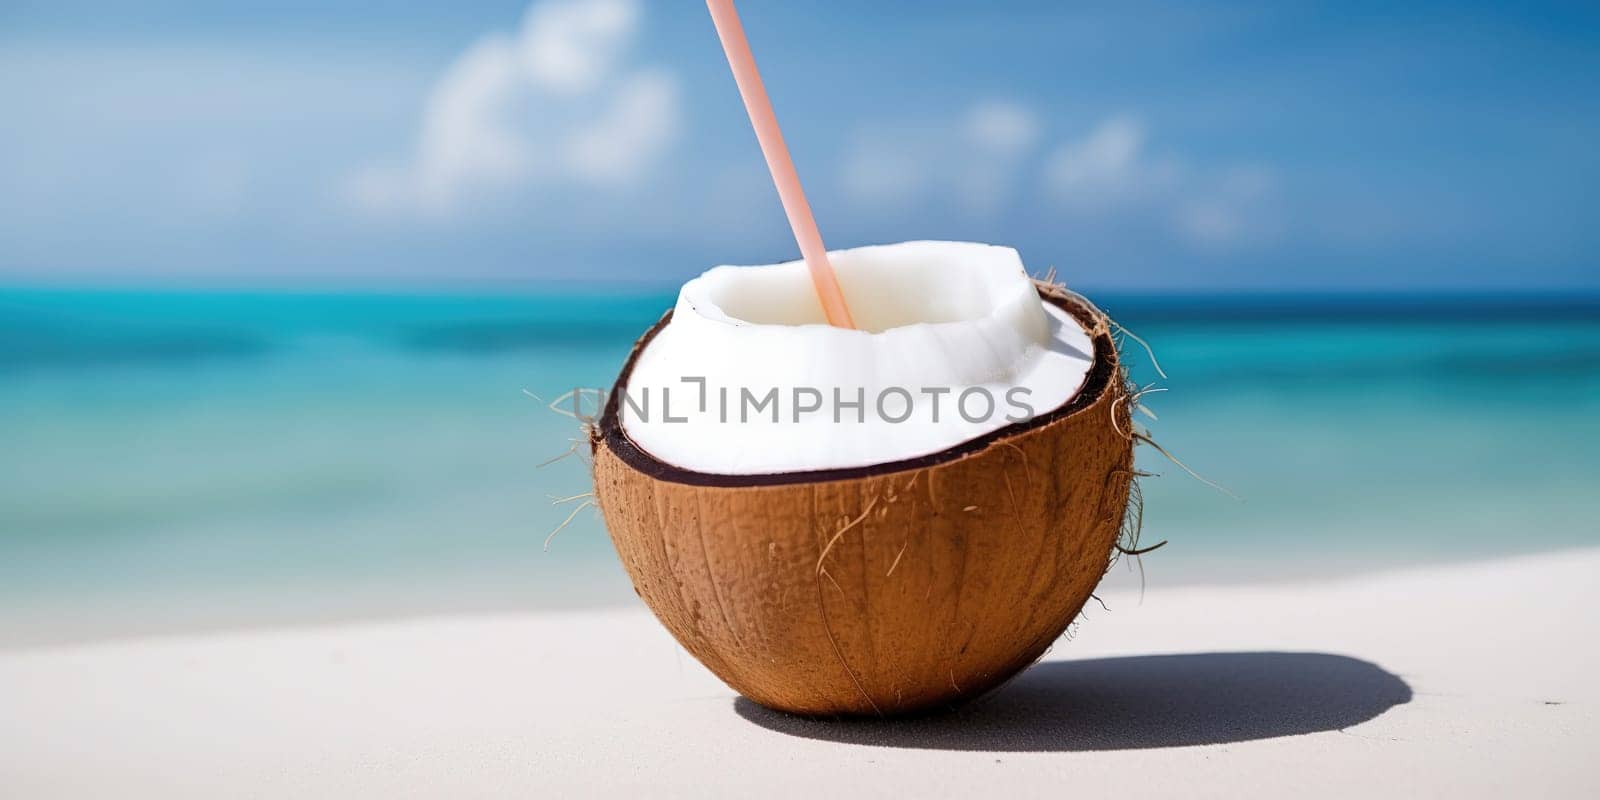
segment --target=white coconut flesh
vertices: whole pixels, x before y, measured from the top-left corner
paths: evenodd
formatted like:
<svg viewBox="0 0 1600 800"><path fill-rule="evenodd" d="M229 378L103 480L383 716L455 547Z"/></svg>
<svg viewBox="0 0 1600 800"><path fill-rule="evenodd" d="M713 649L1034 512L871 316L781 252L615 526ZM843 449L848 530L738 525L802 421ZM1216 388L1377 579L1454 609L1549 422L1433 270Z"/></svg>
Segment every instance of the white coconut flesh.
<svg viewBox="0 0 1600 800"><path fill-rule="evenodd" d="M1082 387L1095 358L1093 340L1074 317L1040 298L1015 249L978 243L917 241L830 252L830 257L858 330L828 326L803 261L757 266L718 266L683 285L671 319L638 354L619 405L623 430L635 445L662 462L699 473L750 475L865 467L932 455L1068 403Z"/></svg>

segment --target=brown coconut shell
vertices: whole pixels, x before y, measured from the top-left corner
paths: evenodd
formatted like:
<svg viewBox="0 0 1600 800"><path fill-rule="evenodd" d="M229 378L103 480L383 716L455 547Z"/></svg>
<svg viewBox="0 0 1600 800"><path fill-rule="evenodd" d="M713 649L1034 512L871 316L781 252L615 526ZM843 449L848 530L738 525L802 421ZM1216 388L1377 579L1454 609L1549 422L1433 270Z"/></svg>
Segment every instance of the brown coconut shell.
<svg viewBox="0 0 1600 800"><path fill-rule="evenodd" d="M636 343L592 435L595 493L612 541L637 593L683 646L734 690L763 706L804 715L889 715L948 705L978 696L1035 662L1075 619L1111 561L1128 501L1133 459L1124 377L1104 314L1079 297L1043 284L1041 296L1072 313L1092 335L1096 359L1078 395L1061 407L934 455L871 467L796 473L732 476L693 472L659 461L630 441L619 423L618 400L638 354L668 319L664 317Z"/></svg>

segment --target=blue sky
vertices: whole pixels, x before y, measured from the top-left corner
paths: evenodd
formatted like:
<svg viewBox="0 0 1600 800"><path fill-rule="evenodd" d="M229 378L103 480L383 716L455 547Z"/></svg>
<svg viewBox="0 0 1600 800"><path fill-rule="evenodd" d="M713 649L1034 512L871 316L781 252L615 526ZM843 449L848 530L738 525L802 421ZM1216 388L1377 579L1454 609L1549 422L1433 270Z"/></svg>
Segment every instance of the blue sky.
<svg viewBox="0 0 1600 800"><path fill-rule="evenodd" d="M1054 266L1077 286L1138 289L1599 288L1600 15L1578 4L1202 3L742 2L741 11L826 239L834 247L916 238L965 238L1015 244L1032 267ZM367 2L8 2L0 21L0 282L389 283L512 280L676 282L713 264L792 258L794 249L702 3L616 0L402 4Z"/></svg>

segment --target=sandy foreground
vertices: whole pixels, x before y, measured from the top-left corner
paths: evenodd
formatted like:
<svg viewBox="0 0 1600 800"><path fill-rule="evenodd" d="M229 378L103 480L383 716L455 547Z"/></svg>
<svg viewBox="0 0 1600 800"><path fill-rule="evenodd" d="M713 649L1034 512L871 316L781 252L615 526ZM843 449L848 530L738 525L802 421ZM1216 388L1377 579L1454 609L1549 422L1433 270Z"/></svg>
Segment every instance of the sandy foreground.
<svg viewBox="0 0 1600 800"><path fill-rule="evenodd" d="M1075 634L1003 691L959 713L905 722L815 722L769 713L737 698L683 653L644 610L442 618L158 638L0 652L0 796L550 796L557 794L922 797L1007 792L1093 797L1191 796L1600 796L1599 549L1296 585L1151 589L1141 605L1135 590L1114 589Z"/></svg>

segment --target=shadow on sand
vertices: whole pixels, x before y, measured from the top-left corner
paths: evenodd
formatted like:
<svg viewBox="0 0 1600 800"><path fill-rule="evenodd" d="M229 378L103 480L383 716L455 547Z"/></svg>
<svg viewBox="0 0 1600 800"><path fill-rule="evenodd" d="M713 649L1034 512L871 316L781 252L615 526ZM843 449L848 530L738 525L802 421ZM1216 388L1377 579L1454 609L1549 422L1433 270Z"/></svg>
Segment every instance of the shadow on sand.
<svg viewBox="0 0 1600 800"><path fill-rule="evenodd" d="M817 720L771 711L742 698L735 700L735 711L749 722L789 735L847 743L909 748L1008 752L1123 750L1230 743L1341 729L1372 719L1413 697L1408 683L1374 664L1342 655L1294 652L1231 652L1142 656L1039 663L995 693L957 710L896 720Z"/></svg>

